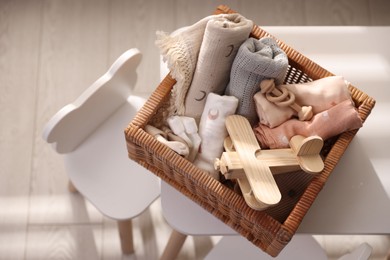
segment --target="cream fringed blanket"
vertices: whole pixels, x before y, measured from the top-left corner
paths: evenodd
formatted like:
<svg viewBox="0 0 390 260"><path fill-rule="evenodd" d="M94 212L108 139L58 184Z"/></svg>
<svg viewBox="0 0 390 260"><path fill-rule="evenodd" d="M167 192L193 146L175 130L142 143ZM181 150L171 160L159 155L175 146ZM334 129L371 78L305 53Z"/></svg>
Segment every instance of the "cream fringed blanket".
<svg viewBox="0 0 390 260"><path fill-rule="evenodd" d="M187 94L185 101L185 115L192 117L199 120L205 106L207 95L212 92L221 95L223 94L228 83L231 67L240 45L248 38L253 26L252 21L246 19L241 16L236 14L235 16L231 16L225 21L217 20L208 22L206 28L199 54L197 63L192 82Z"/></svg>
<svg viewBox="0 0 390 260"><path fill-rule="evenodd" d="M187 95L189 100L193 97L201 101L202 105L189 105L196 107L197 114L201 115L204 106L206 94L213 91L215 86L218 90L226 87L229 79L229 71L235 55L241 43L248 37L253 25L252 21L248 20L239 14L221 14L206 17L192 25L178 30L169 35L161 32L157 33L157 39L156 44L160 49L161 53L169 68L172 76L177 82L172 90L169 105L164 115L154 117L164 121L171 114L185 115L185 98L193 80L196 79L193 91ZM203 97L198 97L200 92ZM207 82L207 86L201 86Z"/></svg>

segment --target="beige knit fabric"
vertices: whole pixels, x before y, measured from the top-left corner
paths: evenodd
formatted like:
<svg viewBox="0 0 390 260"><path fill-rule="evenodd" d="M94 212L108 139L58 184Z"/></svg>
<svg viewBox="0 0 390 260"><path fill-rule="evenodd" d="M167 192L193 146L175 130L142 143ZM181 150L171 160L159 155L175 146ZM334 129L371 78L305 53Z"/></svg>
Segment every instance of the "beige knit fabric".
<svg viewBox="0 0 390 260"><path fill-rule="evenodd" d="M195 70L198 61L198 57L201 47L206 28L211 28L214 32L218 26L221 29L228 29L223 26L229 25L230 27L235 23L239 23L247 20L239 14L221 14L206 17L191 26L185 27L178 30L169 35L162 32L157 32L157 36L156 45L159 47L164 60L167 64L172 76L177 82L173 88L166 113L160 116L160 120L164 120L167 116L175 114L184 115L185 109L184 103L187 92L191 84Z"/></svg>
<svg viewBox="0 0 390 260"><path fill-rule="evenodd" d="M185 115L192 117L199 121L202 114L203 109L205 105L207 95L212 92L221 95L223 94L228 83L231 67L240 45L248 38L254 23L238 14L232 14L231 16L221 19L221 18L211 20L207 23L201 46L197 63L192 82L187 94L185 101Z"/></svg>

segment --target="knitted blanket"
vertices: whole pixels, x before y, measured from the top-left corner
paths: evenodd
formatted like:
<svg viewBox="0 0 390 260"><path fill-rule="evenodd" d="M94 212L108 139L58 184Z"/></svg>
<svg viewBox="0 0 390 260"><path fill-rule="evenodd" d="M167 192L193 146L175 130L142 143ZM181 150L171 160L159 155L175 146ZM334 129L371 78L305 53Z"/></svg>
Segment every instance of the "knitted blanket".
<svg viewBox="0 0 390 260"><path fill-rule="evenodd" d="M239 103L237 113L246 117L253 126L258 120L255 105L253 98L256 92L260 91L259 84L263 79L274 78L277 85L282 84L287 72L288 64L288 57L278 45L274 39L270 38L263 38L259 40L252 38L248 38L240 47L233 63L230 75L230 81L225 91L225 95L234 96L239 99Z"/></svg>
<svg viewBox="0 0 390 260"><path fill-rule="evenodd" d="M192 117L199 121L205 105L207 95L210 93L223 94L228 83L231 67L238 50L242 43L248 38L253 26L252 21L246 19L237 13L224 19L215 19L211 20L207 23L201 46L197 63L192 82L187 94L185 101L185 115Z"/></svg>
<svg viewBox="0 0 390 260"><path fill-rule="evenodd" d="M172 114L185 115L185 99L189 88L193 80L195 69L197 68L196 84L188 99L199 99L199 91L212 92L215 83L218 88L226 86L228 76L223 75L228 67L230 70L229 60L234 58L235 51L238 47L240 43L248 37L253 25L252 21L248 20L239 14L221 14L206 17L192 25L178 30L169 35L162 32L157 32L157 37L156 44L160 49L163 58L171 72L172 77L177 81L172 90L167 115L163 115L164 118ZM210 84L203 89L197 89L199 85L209 80L214 84L211 87ZM202 100L203 106L199 107L200 111L199 116L203 110L206 94L203 97L203 92L200 92ZM210 73L207 73L203 76L204 72L210 72L210 65L212 62L213 74L210 78ZM198 66L198 56L201 51L201 58ZM208 79L204 79L203 77L208 77ZM205 40L205 44L201 43ZM207 58L207 62L203 61Z"/></svg>

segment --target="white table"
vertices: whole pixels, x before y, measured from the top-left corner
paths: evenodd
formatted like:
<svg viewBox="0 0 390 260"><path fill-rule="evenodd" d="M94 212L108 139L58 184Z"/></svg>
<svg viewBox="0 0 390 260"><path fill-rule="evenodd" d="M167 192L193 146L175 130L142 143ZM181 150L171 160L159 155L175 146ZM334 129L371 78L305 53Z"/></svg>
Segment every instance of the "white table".
<svg viewBox="0 0 390 260"><path fill-rule="evenodd" d="M390 145L390 52L389 48L390 36L390 27L266 27L264 29L336 75L342 75L355 86L376 99L377 103L371 114L350 145L325 186L312 206L298 229L298 233L319 234L390 234L390 153L387 149ZM163 182L161 195L163 212L166 219L177 231L191 235L231 235L237 233L196 204Z"/></svg>

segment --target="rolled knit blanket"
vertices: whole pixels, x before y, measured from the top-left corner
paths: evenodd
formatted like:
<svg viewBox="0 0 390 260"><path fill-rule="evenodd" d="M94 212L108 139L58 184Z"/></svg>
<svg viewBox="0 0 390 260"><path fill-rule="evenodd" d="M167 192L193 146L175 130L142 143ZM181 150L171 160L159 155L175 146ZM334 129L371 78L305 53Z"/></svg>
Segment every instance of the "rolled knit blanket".
<svg viewBox="0 0 390 260"><path fill-rule="evenodd" d="M230 81L225 91L225 95L231 95L236 97L239 99L239 103L237 113L246 117L253 126L258 120L255 107L255 103L253 99L255 93L259 91L259 83L264 79L274 78L277 85L282 84L287 72L288 64L288 58L284 51L281 49L273 38L262 38L258 40L254 38L248 38L240 47L233 63L230 75Z"/></svg>
<svg viewBox="0 0 390 260"><path fill-rule="evenodd" d="M315 135L319 136L324 140L326 140L341 133L346 131L360 128L362 125L362 121L356 109L353 105L351 100L346 100L328 109L315 115L310 121L300 121L297 119L291 119L274 128L269 128L269 127L259 123L257 127L254 128L255 135L260 143L261 148L272 148L270 149L287 148L289 145L289 141L294 135L311 136Z"/></svg>
<svg viewBox="0 0 390 260"><path fill-rule="evenodd" d="M348 89L349 83L341 76L330 76L306 83L300 84L287 84L278 86L278 88L285 88L295 95L295 101L300 105L311 106L314 114L324 111L341 102L347 100L351 100L351 95ZM260 122L261 123L270 127L273 128L281 124L294 116L297 116L297 112L289 106L278 106L272 102L268 101L264 94L259 92L255 94L254 98L256 105L256 109Z"/></svg>
<svg viewBox="0 0 390 260"><path fill-rule="evenodd" d="M238 39L241 35L246 34L247 28L252 28L252 22L246 19L242 16L238 14L221 14L206 17L192 25L178 30L169 35L161 32L157 32L157 36L156 45L159 47L164 60L167 61L167 65L171 72L172 77L177 81L172 90L167 114L161 115L165 118L173 114L184 115L185 108L184 104L186 95L191 84L198 60L198 56L200 51L206 28L213 30L209 33L216 33L225 40L225 38L233 41L225 42L222 49L217 51L213 54L218 54L218 58L222 55L228 55L231 50L233 52L229 55L234 55L234 50L235 46L240 40L235 39L235 36L228 37L219 35L218 31L230 31L234 34L239 34ZM209 51L206 46L204 51L207 55ZM215 72L221 73L216 67ZM206 57L209 59L215 59L215 57ZM240 27L244 28L242 32ZM220 63L226 66L224 62ZM234 47L230 47L231 43ZM221 84L225 80L221 80ZM209 35L206 40L209 40Z"/></svg>
<svg viewBox="0 0 390 260"><path fill-rule="evenodd" d="M192 82L187 94L185 101L185 115L192 117L199 121L205 105L207 95L212 92L221 95L223 94L228 83L231 67L238 50L242 43L248 38L253 26L253 22L238 14L234 14L224 19L219 18L211 20L207 23L196 66Z"/></svg>

